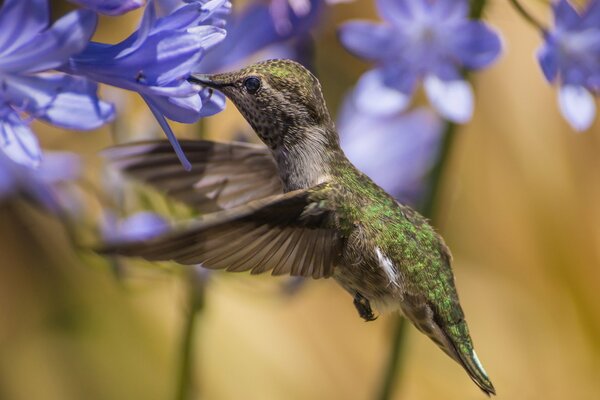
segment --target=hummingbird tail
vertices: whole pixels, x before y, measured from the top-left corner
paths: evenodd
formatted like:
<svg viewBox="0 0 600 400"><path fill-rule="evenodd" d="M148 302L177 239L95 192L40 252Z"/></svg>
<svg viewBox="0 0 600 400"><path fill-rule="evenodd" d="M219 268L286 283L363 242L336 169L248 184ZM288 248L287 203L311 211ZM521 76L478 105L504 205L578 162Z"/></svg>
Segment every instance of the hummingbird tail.
<svg viewBox="0 0 600 400"><path fill-rule="evenodd" d="M402 308L404 315L408 317L414 325L431 339L449 356L463 366L463 367L475 384L487 395L495 395L495 389L477 356L474 350L473 346L466 323L462 317L458 318L458 322L450 323L445 322L439 313L434 312L435 308L423 301L419 301L414 297L405 296L405 302ZM458 309L460 316L462 316L462 310Z"/></svg>
<svg viewBox="0 0 600 400"><path fill-rule="evenodd" d="M478 358L476 353L472 346L460 346L455 346L455 347L459 360L471 378L484 393L489 396L496 394L495 389L486 372Z"/></svg>

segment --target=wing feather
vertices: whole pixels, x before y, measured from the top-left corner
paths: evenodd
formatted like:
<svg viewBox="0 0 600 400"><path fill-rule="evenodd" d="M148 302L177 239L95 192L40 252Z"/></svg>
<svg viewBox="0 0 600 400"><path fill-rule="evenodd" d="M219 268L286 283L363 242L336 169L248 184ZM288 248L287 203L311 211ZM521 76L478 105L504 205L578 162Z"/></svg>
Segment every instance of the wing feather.
<svg viewBox="0 0 600 400"><path fill-rule="evenodd" d="M277 168L269 149L264 146L236 142L224 143L205 141L184 140L180 141L183 149L192 165L191 171L185 171L180 164L168 141L162 140L121 145L108 149L104 153L111 163L128 174L155 187L168 195L205 213L234 208L251 201L283 193L282 185L277 172Z"/></svg>
<svg viewBox="0 0 600 400"><path fill-rule="evenodd" d="M206 215L203 219L182 230L177 230L149 241L114 243L106 247L102 252L143 257L150 260L172 260L184 264L200 264L211 269L223 269L234 272L249 271L254 274L272 271L273 276L285 274L317 278L327 277L331 275L339 260L341 243L333 224L334 212L326 207L319 195L319 187L292 192L254 201L242 206Z"/></svg>

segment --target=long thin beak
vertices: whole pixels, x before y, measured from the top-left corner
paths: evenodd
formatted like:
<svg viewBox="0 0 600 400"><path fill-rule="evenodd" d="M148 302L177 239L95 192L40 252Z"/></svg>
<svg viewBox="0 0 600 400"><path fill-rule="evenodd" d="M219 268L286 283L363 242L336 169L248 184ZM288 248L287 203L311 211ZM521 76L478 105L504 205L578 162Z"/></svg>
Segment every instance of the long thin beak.
<svg viewBox="0 0 600 400"><path fill-rule="evenodd" d="M218 89L227 86L231 84L217 81L218 75L206 74L191 74L187 81L193 84L199 84L208 87Z"/></svg>

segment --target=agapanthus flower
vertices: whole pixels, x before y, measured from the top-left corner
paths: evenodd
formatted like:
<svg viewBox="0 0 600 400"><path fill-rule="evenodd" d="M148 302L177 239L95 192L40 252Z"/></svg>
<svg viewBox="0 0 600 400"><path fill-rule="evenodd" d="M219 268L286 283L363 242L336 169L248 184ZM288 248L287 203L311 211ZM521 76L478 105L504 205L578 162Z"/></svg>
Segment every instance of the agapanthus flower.
<svg viewBox="0 0 600 400"><path fill-rule="evenodd" d="M551 83L556 83L560 85L558 98L561 112L574 129L581 131L588 129L591 125L595 117L596 107L593 95L600 93L600 0L589 0L586 8L579 14L567 0L559 0L553 4L554 22L554 27L544 32L545 42L539 51L538 56L540 65L547 80Z"/></svg>
<svg viewBox="0 0 600 400"><path fill-rule="evenodd" d="M73 56L65 70L72 73L82 75L95 81L138 92L143 98L167 135L186 170L191 167L168 124L166 118L183 123L192 123L204 116L211 115L223 109L225 102L224 97L207 89L201 90L187 82L186 78L193 72L206 51L225 38L225 30L211 24L214 13L222 12L223 8L229 8L229 3L225 0L212 0L208 1L194 1L171 10L170 14L163 16L158 15L154 2L149 0L138 30L122 42L112 45L102 43L92 42L80 53Z"/></svg>
<svg viewBox="0 0 600 400"><path fill-rule="evenodd" d="M38 205L51 212L61 212L63 197L60 184L75 180L80 174L80 160L75 154L62 152L46 152L38 168L34 169L14 161L0 151L0 201L19 195L33 201Z"/></svg>
<svg viewBox="0 0 600 400"><path fill-rule="evenodd" d="M102 14L112 16L121 15L128 12L143 6L146 1L144 0L69 0L72 2Z"/></svg>
<svg viewBox="0 0 600 400"><path fill-rule="evenodd" d="M117 219L114 214L108 212L105 217L104 222L101 228L103 239L108 242L135 241L147 240L160 235L169 231L170 226L167 220L163 217L155 213L147 211L143 211L131 215L121 220Z"/></svg>
<svg viewBox="0 0 600 400"><path fill-rule="evenodd" d="M210 73L238 67L238 63L246 58L271 47L271 51L262 55L269 58L298 58L297 52L288 45L284 49L278 48L274 50L273 46L285 43L291 39L303 37L317 23L318 7L314 7L306 14L299 16L290 10L283 16L289 24L287 29L283 32L277 29L277 23L271 14L271 5L260 2L253 2L241 11L232 14L227 21L228 32L226 38L209 52L200 62L198 66L198 71Z"/></svg>
<svg viewBox="0 0 600 400"><path fill-rule="evenodd" d="M469 6L468 0L377 0L379 13L385 20L384 24L365 21L352 21L343 25L340 31L340 39L346 48L357 56L376 62L376 68L364 74L359 81L357 102L358 108L380 113L394 113L407 108L419 82L423 82L425 91L433 107L444 117L455 122L463 123L471 119L473 108L473 95L471 85L462 78L461 69L480 69L488 66L500 55L501 45L499 37L485 22L468 20Z"/></svg>
<svg viewBox="0 0 600 400"><path fill-rule="evenodd" d="M31 119L39 119L60 127L72 129L94 129L111 119L114 112L112 106L97 99L97 85L82 78L69 76L65 74L44 72L57 68L64 64L70 56L81 51L87 44L95 29L97 19L96 14L88 10L76 10L62 17L49 27L49 13L47 0L6 0L0 11L0 150L15 161L31 167L37 166L41 160L41 151L35 136L28 126ZM27 121L22 118L23 114L29 115Z"/></svg>
<svg viewBox="0 0 600 400"><path fill-rule="evenodd" d="M379 185L399 200L406 203L417 205L426 189L425 179L438 154L443 125L442 120L432 111L423 107L404 113L385 115L360 112L355 103L353 96L349 95L345 99L337 121L342 148L353 164L359 169L368 175Z"/></svg>

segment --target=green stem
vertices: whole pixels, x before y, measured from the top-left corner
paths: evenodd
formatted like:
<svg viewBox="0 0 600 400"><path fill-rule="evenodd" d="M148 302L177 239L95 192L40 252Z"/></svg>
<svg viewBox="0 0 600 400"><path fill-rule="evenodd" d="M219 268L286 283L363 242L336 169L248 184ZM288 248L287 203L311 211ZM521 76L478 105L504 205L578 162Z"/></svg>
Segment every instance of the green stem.
<svg viewBox="0 0 600 400"><path fill-rule="evenodd" d="M179 363L179 372L176 396L175 400L188 400L192 398L193 376L193 355L194 335L197 323L197 318L203 308L204 302L204 293L203 284L197 282L196 274L193 268L190 268L187 278L189 289L189 297L187 311L185 318L181 339Z"/></svg>
<svg viewBox="0 0 600 400"><path fill-rule="evenodd" d="M391 347L388 362L380 392L377 399L382 400L386 400L391 399L395 385L397 382L401 372L401 358L403 355L404 339L407 326L406 319L399 315L395 317L394 326L394 331L392 336Z"/></svg>
<svg viewBox="0 0 600 400"><path fill-rule="evenodd" d="M547 32L547 28L535 17L525 9L519 0L509 0L513 7L521 17L531 25L537 29L544 33Z"/></svg>
<svg viewBox="0 0 600 400"><path fill-rule="evenodd" d="M426 217L430 219L434 218L435 205L441 188L442 173L447 164L454 139L456 130L456 125L451 122L446 122L445 128L442 137L442 141L438 158L429 175L429 192L420 208L421 213Z"/></svg>

